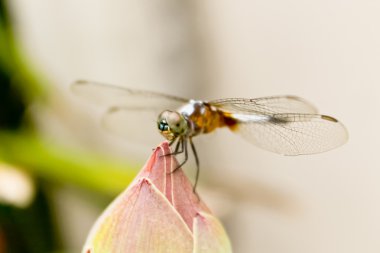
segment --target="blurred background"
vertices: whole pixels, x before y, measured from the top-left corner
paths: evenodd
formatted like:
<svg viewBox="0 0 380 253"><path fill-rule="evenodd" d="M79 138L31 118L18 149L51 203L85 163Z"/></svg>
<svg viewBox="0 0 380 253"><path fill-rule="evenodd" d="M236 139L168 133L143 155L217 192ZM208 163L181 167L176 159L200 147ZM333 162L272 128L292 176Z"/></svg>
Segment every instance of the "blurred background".
<svg viewBox="0 0 380 253"><path fill-rule="evenodd" d="M142 126L131 124L131 128L143 127L146 132L137 143L107 132L99 123L103 109L73 95L68 86L77 79L87 79L134 88L153 90L189 98L208 99L231 97L256 97L286 94L294 94L312 101L322 113L336 117L346 125L350 134L350 141L340 148L323 154L295 157L284 157L261 150L226 130L195 139L201 162L201 175L199 193L222 220L231 239L235 253L259 252L320 253L380 252L380 177L379 138L380 120L378 113L380 106L380 1L336 0L308 1L294 0L216 1L132 0L122 1L76 0L60 1L38 0L0 0L0 253L7 252L79 252L94 220L113 198L124 189L161 139L153 119ZM184 169L192 176L194 163L188 163ZM152 142L149 135L158 140Z"/></svg>

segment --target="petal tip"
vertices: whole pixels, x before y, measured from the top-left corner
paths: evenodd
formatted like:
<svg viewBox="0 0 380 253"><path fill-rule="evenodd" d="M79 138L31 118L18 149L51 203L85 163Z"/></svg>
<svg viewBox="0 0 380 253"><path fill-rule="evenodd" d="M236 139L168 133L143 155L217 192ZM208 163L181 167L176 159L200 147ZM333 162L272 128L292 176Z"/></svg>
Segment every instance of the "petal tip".
<svg viewBox="0 0 380 253"><path fill-rule="evenodd" d="M165 140L166 141L161 142L156 148L155 151L162 150L163 155L170 153L170 147L169 142Z"/></svg>

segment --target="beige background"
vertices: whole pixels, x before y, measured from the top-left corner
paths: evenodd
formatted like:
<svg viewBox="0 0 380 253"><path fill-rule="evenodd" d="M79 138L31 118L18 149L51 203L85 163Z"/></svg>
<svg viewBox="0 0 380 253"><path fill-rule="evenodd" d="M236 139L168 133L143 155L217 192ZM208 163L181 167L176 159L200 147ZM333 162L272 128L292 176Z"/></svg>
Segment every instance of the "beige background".
<svg viewBox="0 0 380 253"><path fill-rule="evenodd" d="M332 115L344 122L350 133L350 141L339 149L319 155L296 157L283 157L260 150L225 130L196 140L201 154L202 173L200 194L205 196L226 225L236 253L258 252L321 253L380 252L380 160L379 156L380 62L380 2L368 0L326 1L279 0L233 1L185 1L163 0L118 1L80 0L57 1L41 0L11 0L11 4L18 25L17 30L22 46L36 68L60 92L51 108L38 111L41 130L48 136L64 141L75 139L78 145L102 150L120 155L139 157L142 162L150 151L145 149L131 151L125 142L104 132L97 124L97 114L88 115L93 108L73 97L68 90L68 84L79 77L138 88L146 88L182 96L206 99L229 97L256 97L280 94L295 94L311 100L323 113ZM90 224L100 210L93 210L88 202L63 191L57 195L78 209L74 210L64 205L66 237L74 252L80 248ZM156 135L154 122L146 130Z"/></svg>

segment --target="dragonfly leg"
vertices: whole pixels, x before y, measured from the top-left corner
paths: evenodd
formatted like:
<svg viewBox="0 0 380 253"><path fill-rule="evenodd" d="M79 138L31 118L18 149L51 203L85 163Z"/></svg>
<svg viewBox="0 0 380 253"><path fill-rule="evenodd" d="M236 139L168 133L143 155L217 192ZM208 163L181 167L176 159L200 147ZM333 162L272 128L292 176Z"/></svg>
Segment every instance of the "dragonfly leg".
<svg viewBox="0 0 380 253"><path fill-rule="evenodd" d="M184 152L185 156L184 161L178 165L175 169L170 172L173 173L183 166L187 161L188 159L187 141L187 139L186 138L182 138L181 140L182 146L182 152Z"/></svg>
<svg viewBox="0 0 380 253"><path fill-rule="evenodd" d="M176 145L175 149L174 154L177 154L179 152L179 148L182 141L180 140L179 140ZM182 151L180 152L183 152L183 148L182 146Z"/></svg>
<svg viewBox="0 0 380 253"><path fill-rule="evenodd" d="M184 152L184 139L182 136L178 141L174 152L172 153L171 154L171 155L175 155L180 154ZM181 149L178 148L181 146Z"/></svg>
<svg viewBox="0 0 380 253"><path fill-rule="evenodd" d="M175 138L169 142L169 146L173 146L171 145L175 143L174 142L178 139L176 138Z"/></svg>
<svg viewBox="0 0 380 253"><path fill-rule="evenodd" d="M174 144L177 139L178 138L175 138L169 142L169 147L170 147ZM163 156L167 156L172 154L170 153L168 154L160 155ZM177 141L176 151L177 150L177 146L179 145ZM152 148L153 152L156 148Z"/></svg>
<svg viewBox="0 0 380 253"><path fill-rule="evenodd" d="M196 172L195 181L193 187L193 192L196 193L196 187L198 182L200 171L199 160L194 144L192 140L192 138L189 138L190 145L195 158L196 166Z"/></svg>
<svg viewBox="0 0 380 253"><path fill-rule="evenodd" d="M168 153L161 156L168 156L180 154L184 152L184 144L183 139L184 138L180 137L177 142L174 152ZM174 143L174 142L176 139L172 141L169 144L169 146ZM178 148L182 147L181 148L181 149Z"/></svg>

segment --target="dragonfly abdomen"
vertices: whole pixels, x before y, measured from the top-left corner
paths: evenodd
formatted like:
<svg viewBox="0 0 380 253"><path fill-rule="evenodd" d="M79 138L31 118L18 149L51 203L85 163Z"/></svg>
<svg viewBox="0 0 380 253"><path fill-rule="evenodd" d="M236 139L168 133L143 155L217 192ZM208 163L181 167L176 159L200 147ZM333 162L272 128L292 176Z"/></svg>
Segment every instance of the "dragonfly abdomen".
<svg viewBox="0 0 380 253"><path fill-rule="evenodd" d="M218 112L220 116L219 116L221 120L220 127L224 127L225 126L229 128L229 129L233 131L237 130L238 126L238 120L232 117L232 115L228 113L220 111L218 111Z"/></svg>

